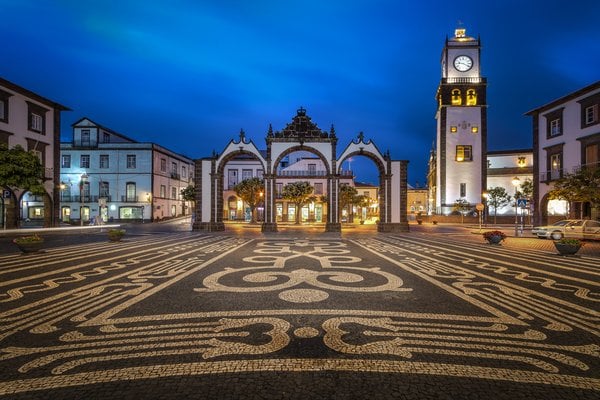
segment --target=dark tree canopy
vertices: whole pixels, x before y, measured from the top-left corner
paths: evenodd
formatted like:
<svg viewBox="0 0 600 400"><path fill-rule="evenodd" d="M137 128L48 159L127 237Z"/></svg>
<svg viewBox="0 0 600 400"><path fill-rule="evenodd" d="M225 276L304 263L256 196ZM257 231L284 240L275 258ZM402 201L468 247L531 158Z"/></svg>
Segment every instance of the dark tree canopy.
<svg viewBox="0 0 600 400"><path fill-rule="evenodd" d="M305 182L295 182L285 185L282 190L282 197L287 200L295 204L296 208L296 219L295 223L298 224L300 223L300 209L310 200L312 196L313 188L309 182L303 181Z"/></svg>
<svg viewBox="0 0 600 400"><path fill-rule="evenodd" d="M233 188L237 196L241 198L251 209L251 223L255 223L255 218L254 211L256 207L262 200L264 192L264 183L262 179L256 177L247 179L240 182Z"/></svg>
<svg viewBox="0 0 600 400"><path fill-rule="evenodd" d="M0 187L6 187L15 190L19 189L23 190L27 190L35 194L42 194L46 192L43 185L44 168L40 160L34 153L25 151L19 144L9 150L6 145L0 145Z"/></svg>

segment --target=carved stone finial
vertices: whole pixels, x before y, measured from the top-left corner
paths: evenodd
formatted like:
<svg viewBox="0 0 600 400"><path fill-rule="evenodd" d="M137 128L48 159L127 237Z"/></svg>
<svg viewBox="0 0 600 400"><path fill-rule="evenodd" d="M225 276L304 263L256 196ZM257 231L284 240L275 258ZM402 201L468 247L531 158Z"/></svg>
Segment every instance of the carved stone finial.
<svg viewBox="0 0 600 400"><path fill-rule="evenodd" d="M361 130L357 136L359 142L364 142L364 134Z"/></svg>
<svg viewBox="0 0 600 400"><path fill-rule="evenodd" d="M306 108L305 110L302 106L297 110L297 114L300 115L306 115Z"/></svg>
<svg viewBox="0 0 600 400"><path fill-rule="evenodd" d="M272 127L272 124L269 124L268 132L267 133L267 137L273 137L274 135Z"/></svg>
<svg viewBox="0 0 600 400"><path fill-rule="evenodd" d="M330 130L330 137L334 138L336 135L335 131L334 124L332 124Z"/></svg>
<svg viewBox="0 0 600 400"><path fill-rule="evenodd" d="M240 138L240 142L243 143L245 142L245 133L243 129L241 129L240 132L239 136Z"/></svg>

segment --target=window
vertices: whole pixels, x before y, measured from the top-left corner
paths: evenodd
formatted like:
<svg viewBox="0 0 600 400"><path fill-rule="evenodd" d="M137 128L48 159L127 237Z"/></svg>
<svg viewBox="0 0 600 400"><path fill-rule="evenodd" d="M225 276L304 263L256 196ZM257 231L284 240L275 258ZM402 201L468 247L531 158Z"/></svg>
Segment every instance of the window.
<svg viewBox="0 0 600 400"><path fill-rule="evenodd" d="M45 135L45 115L48 110L36 104L27 101L28 109L28 130L36 132Z"/></svg>
<svg viewBox="0 0 600 400"><path fill-rule="evenodd" d="M562 153L557 153L550 155L550 179L553 180L558 179L561 177L562 173Z"/></svg>
<svg viewBox="0 0 600 400"><path fill-rule="evenodd" d="M90 166L90 156L88 155L81 155L80 158L80 167L83 168L89 168Z"/></svg>
<svg viewBox="0 0 600 400"><path fill-rule="evenodd" d="M257 169L256 172L256 177L262 179L263 177L263 170L261 169Z"/></svg>
<svg viewBox="0 0 600 400"><path fill-rule="evenodd" d="M314 186L314 194L318 195L322 195L323 193L323 183L315 183Z"/></svg>
<svg viewBox="0 0 600 400"><path fill-rule="evenodd" d="M474 89L470 89L468 90L467 91L467 103L466 101L467 106L472 106L477 105L477 95Z"/></svg>
<svg viewBox="0 0 600 400"><path fill-rule="evenodd" d="M164 185L160 185L160 197L162 198L166 198L166 186Z"/></svg>
<svg viewBox="0 0 600 400"><path fill-rule="evenodd" d="M186 178L187 174L186 167L182 165L182 178Z"/></svg>
<svg viewBox="0 0 600 400"><path fill-rule="evenodd" d="M550 126L550 135L552 136L556 136L560 135L561 132L560 121L559 119L554 119L556 120L552 120Z"/></svg>
<svg viewBox="0 0 600 400"><path fill-rule="evenodd" d="M177 165L175 162L172 162L171 172L174 174L177 174L178 170Z"/></svg>
<svg viewBox="0 0 600 400"><path fill-rule="evenodd" d="M457 126L451 126L450 128L450 132L452 133L456 133L457 131Z"/></svg>
<svg viewBox="0 0 600 400"><path fill-rule="evenodd" d="M136 192L136 183L134 182L127 182L126 185L126 202L133 202L137 201Z"/></svg>
<svg viewBox="0 0 600 400"><path fill-rule="evenodd" d="M544 115L546 122L546 133L547 139L561 135L562 135L562 127L563 111L564 107Z"/></svg>
<svg viewBox="0 0 600 400"><path fill-rule="evenodd" d="M308 170L309 174L313 175L316 174L316 164L308 164Z"/></svg>
<svg viewBox="0 0 600 400"><path fill-rule="evenodd" d="M463 198L466 197L466 183L460 183L460 193L459 197Z"/></svg>
<svg viewBox="0 0 600 400"><path fill-rule="evenodd" d="M237 170L228 170L228 189L233 189L233 188L238 182Z"/></svg>
<svg viewBox="0 0 600 400"><path fill-rule="evenodd" d="M0 92L0 121L3 122L8 122L8 104L9 100L8 97L4 97L4 92Z"/></svg>
<svg viewBox="0 0 600 400"><path fill-rule="evenodd" d="M70 168L71 166L71 155L62 155L61 160L61 168Z"/></svg>
<svg viewBox="0 0 600 400"><path fill-rule="evenodd" d="M461 105L462 103L461 93L459 89L453 89L451 93L451 104L454 105Z"/></svg>
<svg viewBox="0 0 600 400"><path fill-rule="evenodd" d="M99 183L99 197L102 198L109 198L109 182L101 181Z"/></svg>
<svg viewBox="0 0 600 400"><path fill-rule="evenodd" d="M581 115L581 129L583 129L593 125L600 124L600 117L599 113L600 103L600 93L595 93L590 96L578 101L580 105Z"/></svg>
<svg viewBox="0 0 600 400"><path fill-rule="evenodd" d="M38 132L42 132L43 120L42 116L34 113L30 113L30 125L29 129Z"/></svg>
<svg viewBox="0 0 600 400"><path fill-rule="evenodd" d="M171 198L173 199L177 199L177 188L175 187L171 187Z"/></svg>
<svg viewBox="0 0 600 400"><path fill-rule="evenodd" d="M250 169L244 169L242 172L242 180L252 179L252 170Z"/></svg>
<svg viewBox="0 0 600 400"><path fill-rule="evenodd" d="M82 129L81 132L81 145L84 146L90 146L90 130L88 129Z"/></svg>
<svg viewBox="0 0 600 400"><path fill-rule="evenodd" d="M13 95L9 93L1 90L0 91L0 121L3 122L8 123L9 121L9 98Z"/></svg>
<svg viewBox="0 0 600 400"><path fill-rule="evenodd" d="M166 163L166 159L162 158L161 157L160 164L160 169L162 172L166 172L167 170Z"/></svg>
<svg viewBox="0 0 600 400"><path fill-rule="evenodd" d="M478 133L479 129L478 131L478 127L477 125L473 125L472 127L471 125L471 132L474 133Z"/></svg>
<svg viewBox="0 0 600 400"><path fill-rule="evenodd" d="M279 198L280 197L282 192L283 186L283 184L281 183L276 183L276 194Z"/></svg>
<svg viewBox="0 0 600 400"><path fill-rule="evenodd" d="M109 155L100 155L99 162L99 168L109 168Z"/></svg>
<svg viewBox="0 0 600 400"><path fill-rule="evenodd" d="M585 124L587 125L591 125L597 122L598 122L598 103L593 105L585 108Z"/></svg>
<svg viewBox="0 0 600 400"><path fill-rule="evenodd" d="M103 134L103 143L110 143L110 134L109 134L105 132Z"/></svg>
<svg viewBox="0 0 600 400"><path fill-rule="evenodd" d="M472 161L472 146L470 145L457 145L456 148L456 161L460 162L467 161Z"/></svg>
<svg viewBox="0 0 600 400"><path fill-rule="evenodd" d="M584 151L584 156L585 156L583 164L589 167L598 167L600 160L600 144L595 143L585 146Z"/></svg>
<svg viewBox="0 0 600 400"><path fill-rule="evenodd" d="M135 169L136 167L136 155L127 155L127 168L130 169Z"/></svg>

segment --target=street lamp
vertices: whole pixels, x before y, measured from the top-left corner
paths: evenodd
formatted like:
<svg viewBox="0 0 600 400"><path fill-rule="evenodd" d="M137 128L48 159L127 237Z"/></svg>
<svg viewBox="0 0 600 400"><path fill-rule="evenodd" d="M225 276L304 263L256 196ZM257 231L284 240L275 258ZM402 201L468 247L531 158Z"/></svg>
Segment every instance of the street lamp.
<svg viewBox="0 0 600 400"><path fill-rule="evenodd" d="M85 183L86 185L88 179L88 175L84 172L81 176L80 185L80 200L81 204L80 209L80 225L83 226L83 215L85 200L84 193Z"/></svg>
<svg viewBox="0 0 600 400"><path fill-rule="evenodd" d="M484 208L484 224L487 228L487 217L488 215L487 204L489 196L489 194L488 192L484 192L482 193Z"/></svg>
<svg viewBox="0 0 600 400"><path fill-rule="evenodd" d="M518 191L518 187L520 183L520 178L516 177L512 179L512 184L514 185L515 189L515 237L519 236L518 235L518 208L517 199Z"/></svg>

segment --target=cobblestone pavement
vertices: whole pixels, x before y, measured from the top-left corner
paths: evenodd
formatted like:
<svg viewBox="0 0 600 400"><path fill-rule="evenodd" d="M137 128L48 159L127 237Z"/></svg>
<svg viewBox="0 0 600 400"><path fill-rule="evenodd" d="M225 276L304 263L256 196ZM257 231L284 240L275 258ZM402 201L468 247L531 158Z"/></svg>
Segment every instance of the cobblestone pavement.
<svg viewBox="0 0 600 400"><path fill-rule="evenodd" d="M543 248L531 249L525 239L511 238L501 246L491 246L469 232L443 236L433 232L418 231L407 234L298 235L211 235L182 232L128 236L121 244L101 241L51 248L33 255L3 254L0 258L0 399L103 399L126 398L153 399L347 399L598 399L600 395L600 330L599 295L600 258L584 254L578 257L560 257Z"/></svg>

